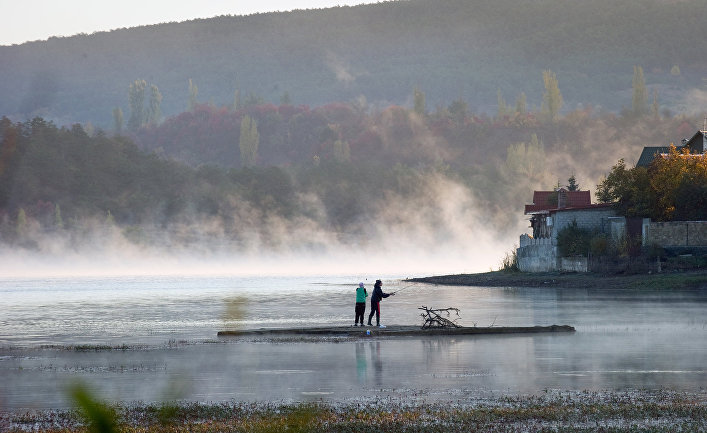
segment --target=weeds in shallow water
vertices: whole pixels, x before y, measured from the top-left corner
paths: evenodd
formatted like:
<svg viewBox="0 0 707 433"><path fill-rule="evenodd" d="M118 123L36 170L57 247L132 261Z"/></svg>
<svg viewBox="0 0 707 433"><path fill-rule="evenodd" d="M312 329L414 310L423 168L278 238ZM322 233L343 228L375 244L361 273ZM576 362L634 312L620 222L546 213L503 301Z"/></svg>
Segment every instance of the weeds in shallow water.
<svg viewBox="0 0 707 433"><path fill-rule="evenodd" d="M92 433L117 433L119 430L117 412L114 408L98 401L88 390L84 385L79 384L75 384L70 391L72 399L79 410L88 427L88 431Z"/></svg>

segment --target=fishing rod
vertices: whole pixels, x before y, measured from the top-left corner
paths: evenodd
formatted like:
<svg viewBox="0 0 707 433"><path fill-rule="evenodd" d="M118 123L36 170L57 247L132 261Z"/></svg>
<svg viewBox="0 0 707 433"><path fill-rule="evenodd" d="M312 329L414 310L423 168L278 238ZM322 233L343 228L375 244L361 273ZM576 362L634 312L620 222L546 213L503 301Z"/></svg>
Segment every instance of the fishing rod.
<svg viewBox="0 0 707 433"><path fill-rule="evenodd" d="M409 285L395 291L391 292L391 294L395 294L397 293L405 290L416 285L418 283L414 283L414 284Z"/></svg>

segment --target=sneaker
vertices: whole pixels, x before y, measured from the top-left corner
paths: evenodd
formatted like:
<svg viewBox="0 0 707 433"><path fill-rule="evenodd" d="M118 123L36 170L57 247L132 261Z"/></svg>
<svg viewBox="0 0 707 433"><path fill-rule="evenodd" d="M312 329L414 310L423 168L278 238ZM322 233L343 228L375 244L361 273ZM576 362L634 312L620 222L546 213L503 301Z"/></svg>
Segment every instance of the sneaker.
<svg viewBox="0 0 707 433"><path fill-rule="evenodd" d="M384 325L378 325L379 328L386 328L386 326Z"/></svg>

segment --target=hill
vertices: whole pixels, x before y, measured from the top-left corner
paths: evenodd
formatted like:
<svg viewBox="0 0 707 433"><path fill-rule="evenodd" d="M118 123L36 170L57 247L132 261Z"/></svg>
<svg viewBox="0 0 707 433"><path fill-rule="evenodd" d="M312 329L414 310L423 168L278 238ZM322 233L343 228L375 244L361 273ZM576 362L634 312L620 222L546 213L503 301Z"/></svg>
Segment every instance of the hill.
<svg viewBox="0 0 707 433"><path fill-rule="evenodd" d="M629 106L633 65L644 67L648 87L659 91L662 107L675 111L688 109L685 94L703 85L707 61L694 53L694 47L707 43L707 10L701 0L595 0L591 1L539 0L520 3L514 0L410 0L358 6L244 16L228 16L65 37L0 47L0 113L18 121L38 115L61 125L87 121L107 130L112 127L112 110L117 107L128 113L128 86L138 78L158 87L163 95L162 112L166 117L185 111L189 101L188 82L190 78L198 87L198 101L229 106L237 93L275 103L289 97L296 104L317 106L336 101L364 101L369 106L410 105L413 88L424 90L430 107L463 98L475 112L496 112L499 91L512 101L523 91L531 104L540 105L543 86L540 73L547 68L557 73L567 109L587 104L613 111Z"/></svg>

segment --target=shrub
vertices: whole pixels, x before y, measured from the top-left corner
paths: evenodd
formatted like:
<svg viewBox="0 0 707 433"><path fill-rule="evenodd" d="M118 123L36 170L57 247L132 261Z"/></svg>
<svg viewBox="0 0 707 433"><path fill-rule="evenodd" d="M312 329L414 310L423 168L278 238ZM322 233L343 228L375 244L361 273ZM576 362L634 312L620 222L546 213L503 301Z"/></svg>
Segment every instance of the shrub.
<svg viewBox="0 0 707 433"><path fill-rule="evenodd" d="M557 236L557 240L559 252L562 257L579 256L586 256L590 250L590 245L593 234L590 230L579 228L575 219L573 222L559 231Z"/></svg>

